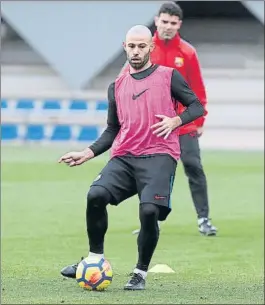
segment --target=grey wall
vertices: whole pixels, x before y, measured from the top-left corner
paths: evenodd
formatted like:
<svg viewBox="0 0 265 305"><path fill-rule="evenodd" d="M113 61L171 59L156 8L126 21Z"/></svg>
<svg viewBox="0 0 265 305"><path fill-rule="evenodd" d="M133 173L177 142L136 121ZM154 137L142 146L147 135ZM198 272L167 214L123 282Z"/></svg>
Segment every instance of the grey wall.
<svg viewBox="0 0 265 305"><path fill-rule="evenodd" d="M136 24L149 24L162 2L158 1L71 1L4 1L1 3L2 14L7 21L19 34L19 35L33 47L60 76L62 76L69 86L75 89L80 89L100 70L112 60L120 51L122 47L122 42L127 30L132 26Z"/></svg>

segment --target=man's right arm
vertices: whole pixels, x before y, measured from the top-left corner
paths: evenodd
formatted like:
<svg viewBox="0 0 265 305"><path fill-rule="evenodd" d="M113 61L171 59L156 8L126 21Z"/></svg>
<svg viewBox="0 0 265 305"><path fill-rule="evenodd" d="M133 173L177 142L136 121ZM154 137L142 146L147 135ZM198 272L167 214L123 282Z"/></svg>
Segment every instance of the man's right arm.
<svg viewBox="0 0 265 305"><path fill-rule="evenodd" d="M89 145L89 149L91 149L94 154L94 156L97 156L105 152L110 149L120 129L120 126L117 113L117 109L115 97L115 83L113 83L109 86L108 91L108 97L109 105L108 110L107 127L98 139L90 146Z"/></svg>

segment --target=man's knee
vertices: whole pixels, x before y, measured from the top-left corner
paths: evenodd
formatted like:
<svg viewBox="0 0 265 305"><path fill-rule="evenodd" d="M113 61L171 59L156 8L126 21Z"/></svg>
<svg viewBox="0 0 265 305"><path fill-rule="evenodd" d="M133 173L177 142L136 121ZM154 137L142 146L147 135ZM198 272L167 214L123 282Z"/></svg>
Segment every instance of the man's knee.
<svg viewBox="0 0 265 305"><path fill-rule="evenodd" d="M108 205L107 204L111 201L111 195L108 190L101 186L92 186L89 191L87 195L87 209L104 208Z"/></svg>
<svg viewBox="0 0 265 305"><path fill-rule="evenodd" d="M154 219L158 219L159 212L159 208L155 204L149 203L142 203L140 206L140 216L144 218Z"/></svg>
<svg viewBox="0 0 265 305"><path fill-rule="evenodd" d="M190 182L197 185L201 185L206 183L206 179L204 171L200 158L195 156L182 156L182 160L186 176L187 176Z"/></svg>
<svg viewBox="0 0 265 305"><path fill-rule="evenodd" d="M184 154L181 156L181 160L185 169L185 170L194 169L202 170L202 166L200 158L200 156L194 155Z"/></svg>

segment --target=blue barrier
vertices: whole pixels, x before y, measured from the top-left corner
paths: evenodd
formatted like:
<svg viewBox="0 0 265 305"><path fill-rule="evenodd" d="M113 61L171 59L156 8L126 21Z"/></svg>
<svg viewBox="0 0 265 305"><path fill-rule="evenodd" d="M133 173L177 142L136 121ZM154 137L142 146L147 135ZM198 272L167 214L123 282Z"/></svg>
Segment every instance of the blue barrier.
<svg viewBox="0 0 265 305"><path fill-rule="evenodd" d="M14 140L18 139L18 125L14 124L1 124L1 140Z"/></svg>
<svg viewBox="0 0 265 305"><path fill-rule="evenodd" d="M7 100L3 99L1 99L1 109L7 109L8 108L8 104Z"/></svg>
<svg viewBox="0 0 265 305"><path fill-rule="evenodd" d="M57 110L61 109L61 105L60 101L56 100L45 100L43 103L43 109L48 110Z"/></svg>
<svg viewBox="0 0 265 305"><path fill-rule="evenodd" d="M82 126L81 129L77 138L78 141L86 141L88 142L93 141L98 138L99 135L99 131L97 127L95 126Z"/></svg>
<svg viewBox="0 0 265 305"><path fill-rule="evenodd" d="M98 110L102 111L103 110L104 111L108 109L108 103L105 101L98 101L96 105L96 110Z"/></svg>
<svg viewBox="0 0 265 305"><path fill-rule="evenodd" d="M87 101L83 100L73 100L70 102L69 109L72 110L86 110L88 109L88 105Z"/></svg>
<svg viewBox="0 0 265 305"><path fill-rule="evenodd" d="M16 104L16 108L19 109L26 109L24 110L34 109L34 101L30 99L19 99L21 100L17 100Z"/></svg>
<svg viewBox="0 0 265 305"><path fill-rule="evenodd" d="M35 125L31 124L27 126L26 134L25 136L25 140L34 141L39 141L45 139L44 126L42 125L37 124Z"/></svg>
<svg viewBox="0 0 265 305"><path fill-rule="evenodd" d="M89 103L91 103L87 100L79 99L72 99L66 100L65 106L63 106L63 100L53 99L47 99L39 100L23 98L24 99L21 99L13 100L14 104L14 109L34 110L37 108L37 104L41 104L42 105L38 109L51 110L58 110L62 109L75 110L90 110ZM107 111L108 107L108 101L104 100L98 100L100 101L95 101L95 110L102 111ZM9 100L7 99L1 99L1 108L4 109L8 109L9 107Z"/></svg>
<svg viewBox="0 0 265 305"><path fill-rule="evenodd" d="M69 115L78 113L88 113L92 111L100 113L107 112L108 106L108 102L103 100L95 101L91 102L83 99L71 99L67 100L51 99L47 99L37 100L24 98L15 100L1 99L2 118L1 129L1 140L6 141L20 140L27 141L42 141L44 140L53 142L58 141L73 141L88 142L95 141L101 133L102 126L96 122L91 124L88 119L87 123L80 123L77 118L76 122L71 124L67 122L67 118L64 122L57 123L51 120L44 123L37 120L33 122L27 121L27 117L29 114L33 118L35 113L39 116L42 111L44 117L49 110L51 110L53 114L59 114L66 110ZM5 122L5 114L9 112L9 117L15 115L15 119L12 120L12 125L9 121ZM24 121L20 119L16 123L16 118L24 117L22 116L26 114Z"/></svg>

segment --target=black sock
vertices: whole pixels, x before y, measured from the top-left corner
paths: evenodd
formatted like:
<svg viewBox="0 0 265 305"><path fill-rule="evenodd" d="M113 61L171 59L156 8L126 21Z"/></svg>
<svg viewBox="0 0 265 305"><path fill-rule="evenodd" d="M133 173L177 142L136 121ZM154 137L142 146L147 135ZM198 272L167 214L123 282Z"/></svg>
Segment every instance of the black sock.
<svg viewBox="0 0 265 305"><path fill-rule="evenodd" d="M104 248L104 239L108 226L108 217L106 205L111 201L111 196L109 192L105 188L98 186L92 186L87 196L87 206L86 215L87 229L87 233L89 240L90 252L99 254L103 254Z"/></svg>
<svg viewBox="0 0 265 305"><path fill-rule="evenodd" d="M140 234L139 232L137 243L138 241L138 262L136 266L139 270L147 271L152 257L158 241L159 237L159 230L157 221L158 221L159 212L159 208L155 205L151 203L144 203L140 205L140 210L139 214L141 225Z"/></svg>

